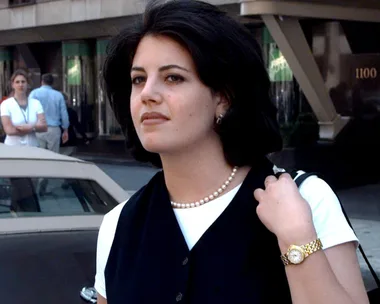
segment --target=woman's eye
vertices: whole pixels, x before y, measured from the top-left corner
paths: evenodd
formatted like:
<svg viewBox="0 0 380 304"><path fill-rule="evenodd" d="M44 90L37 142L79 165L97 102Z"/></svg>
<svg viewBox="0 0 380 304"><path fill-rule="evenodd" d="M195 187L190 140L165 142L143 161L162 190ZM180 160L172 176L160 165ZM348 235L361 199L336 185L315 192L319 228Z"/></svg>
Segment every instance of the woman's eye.
<svg viewBox="0 0 380 304"><path fill-rule="evenodd" d="M168 75L170 76L166 76L168 77L166 78L168 82L178 83L183 81L185 79L181 76L177 75Z"/></svg>
<svg viewBox="0 0 380 304"><path fill-rule="evenodd" d="M144 80L145 82L145 78L141 76L137 76L132 78L132 83L135 84L139 84L143 82Z"/></svg>

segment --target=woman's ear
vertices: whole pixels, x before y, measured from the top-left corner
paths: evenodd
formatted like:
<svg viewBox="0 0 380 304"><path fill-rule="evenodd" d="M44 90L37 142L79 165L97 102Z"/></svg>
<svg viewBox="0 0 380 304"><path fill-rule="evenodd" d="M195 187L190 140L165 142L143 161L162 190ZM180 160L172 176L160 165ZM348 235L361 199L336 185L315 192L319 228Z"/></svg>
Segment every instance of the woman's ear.
<svg viewBox="0 0 380 304"><path fill-rule="evenodd" d="M216 93L215 96L217 104L216 109L216 117L219 117L221 114L223 117L228 110L230 106L230 102L229 101L224 94L218 93Z"/></svg>

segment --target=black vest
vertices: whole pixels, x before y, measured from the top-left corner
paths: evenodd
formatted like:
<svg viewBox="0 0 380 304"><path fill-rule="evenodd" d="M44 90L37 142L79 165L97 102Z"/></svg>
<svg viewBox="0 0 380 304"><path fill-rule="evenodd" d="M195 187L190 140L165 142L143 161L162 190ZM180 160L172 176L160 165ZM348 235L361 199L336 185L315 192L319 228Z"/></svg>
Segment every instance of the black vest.
<svg viewBox="0 0 380 304"><path fill-rule="evenodd" d="M225 304L291 303L290 293L283 265L280 258L280 252L275 235L268 231L259 219L256 213L257 202L253 196L254 189L263 187L265 177L273 174L271 163L265 159L258 167L252 168L231 203L203 235L190 252L188 248L171 206L162 171L157 173L148 184L132 196L121 212L112 246L105 271L106 290L108 304L150 304L154 303Z"/></svg>

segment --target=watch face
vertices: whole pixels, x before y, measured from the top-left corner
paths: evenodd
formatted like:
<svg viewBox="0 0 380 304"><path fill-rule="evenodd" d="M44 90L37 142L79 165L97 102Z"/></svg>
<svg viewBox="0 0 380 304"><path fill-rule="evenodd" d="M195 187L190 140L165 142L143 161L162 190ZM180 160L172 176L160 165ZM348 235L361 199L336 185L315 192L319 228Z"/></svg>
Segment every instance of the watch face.
<svg viewBox="0 0 380 304"><path fill-rule="evenodd" d="M301 249L295 248L291 248L289 252L288 253L288 260L293 264L297 264L301 263L304 259L304 254Z"/></svg>

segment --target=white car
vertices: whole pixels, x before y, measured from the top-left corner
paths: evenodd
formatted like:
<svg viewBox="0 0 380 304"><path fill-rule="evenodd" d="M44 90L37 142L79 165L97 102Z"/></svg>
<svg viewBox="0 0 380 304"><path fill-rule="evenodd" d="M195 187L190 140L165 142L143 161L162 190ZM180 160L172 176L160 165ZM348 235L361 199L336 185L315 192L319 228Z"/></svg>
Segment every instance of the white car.
<svg viewBox="0 0 380 304"><path fill-rule="evenodd" d="M97 233L104 214L121 202L127 200L129 195L115 182L94 164L34 147L12 147L0 143L0 291L2 302L16 304L82 303L79 293L83 286L92 286L95 272L95 258Z"/></svg>

